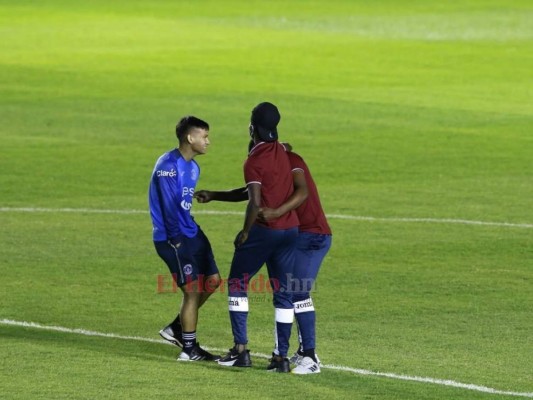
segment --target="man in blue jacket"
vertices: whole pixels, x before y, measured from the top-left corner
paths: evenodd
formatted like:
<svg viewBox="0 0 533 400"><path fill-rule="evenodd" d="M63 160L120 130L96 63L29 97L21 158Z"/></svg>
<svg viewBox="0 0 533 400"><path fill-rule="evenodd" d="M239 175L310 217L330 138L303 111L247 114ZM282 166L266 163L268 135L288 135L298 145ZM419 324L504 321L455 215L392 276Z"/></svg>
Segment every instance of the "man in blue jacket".
<svg viewBox="0 0 533 400"><path fill-rule="evenodd" d="M220 284L220 276L209 241L191 215L191 210L195 188L200 174L200 169L193 157L206 153L209 142L209 125L204 121L193 116L186 116L180 120L176 127L176 135L179 141L179 147L163 154L157 161L152 174L149 191L149 205L153 228L153 240L157 253L167 265L175 281L183 293L183 298L180 310L174 321L160 331L160 336L183 349L177 359L181 361L215 361L220 359L201 348L196 340L196 331L199 309Z"/></svg>

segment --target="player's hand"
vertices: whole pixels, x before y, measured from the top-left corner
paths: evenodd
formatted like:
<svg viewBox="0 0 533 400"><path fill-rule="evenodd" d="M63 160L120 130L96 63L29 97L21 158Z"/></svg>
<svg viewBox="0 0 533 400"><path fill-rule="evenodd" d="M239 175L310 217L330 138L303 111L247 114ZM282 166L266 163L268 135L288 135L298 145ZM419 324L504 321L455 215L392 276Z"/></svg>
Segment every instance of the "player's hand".
<svg viewBox="0 0 533 400"><path fill-rule="evenodd" d="M258 219L262 222L266 222L280 217L279 213L274 209L268 208L264 207L266 208L260 208L258 215Z"/></svg>
<svg viewBox="0 0 533 400"><path fill-rule="evenodd" d="M236 249L239 247L247 240L248 236L248 232L242 231L240 231L237 235L234 241L234 245Z"/></svg>
<svg viewBox="0 0 533 400"><path fill-rule="evenodd" d="M213 200L213 192L205 190L202 190L195 192L196 193L192 196L200 203L207 203Z"/></svg>

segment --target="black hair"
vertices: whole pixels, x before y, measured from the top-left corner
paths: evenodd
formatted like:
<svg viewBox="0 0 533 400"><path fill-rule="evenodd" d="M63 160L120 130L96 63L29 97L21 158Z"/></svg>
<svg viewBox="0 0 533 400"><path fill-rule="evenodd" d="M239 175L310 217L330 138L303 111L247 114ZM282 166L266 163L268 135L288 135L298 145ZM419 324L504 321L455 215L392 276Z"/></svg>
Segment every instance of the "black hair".
<svg viewBox="0 0 533 400"><path fill-rule="evenodd" d="M176 136L180 143L185 140L185 137L192 128L198 128L203 129L209 131L209 124L206 122L196 117L188 115L184 117L180 120L176 126Z"/></svg>

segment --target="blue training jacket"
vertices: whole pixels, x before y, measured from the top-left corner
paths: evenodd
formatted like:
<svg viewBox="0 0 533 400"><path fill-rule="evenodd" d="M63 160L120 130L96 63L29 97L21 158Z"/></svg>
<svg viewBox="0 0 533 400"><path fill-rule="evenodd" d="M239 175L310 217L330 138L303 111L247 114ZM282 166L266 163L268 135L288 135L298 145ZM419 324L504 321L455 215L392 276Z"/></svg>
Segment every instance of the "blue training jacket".
<svg viewBox="0 0 533 400"><path fill-rule="evenodd" d="M198 227L190 213L195 189L201 170L195 160L186 161L177 148L162 155L157 161L153 170L149 190L149 206L153 227L153 241L165 241L173 239L177 239L181 236L194 237L197 233Z"/></svg>

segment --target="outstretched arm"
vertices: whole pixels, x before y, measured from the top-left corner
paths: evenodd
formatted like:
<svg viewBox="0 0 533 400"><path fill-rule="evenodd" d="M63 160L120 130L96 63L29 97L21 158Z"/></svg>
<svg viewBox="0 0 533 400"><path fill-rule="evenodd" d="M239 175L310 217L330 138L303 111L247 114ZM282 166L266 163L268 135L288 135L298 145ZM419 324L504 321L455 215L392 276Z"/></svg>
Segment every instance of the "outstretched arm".
<svg viewBox="0 0 533 400"><path fill-rule="evenodd" d="M261 185L258 183L250 183L248 186L249 201L246 210L244 225L242 230L237 236L234 243L236 248L243 244L247 240L249 232L257 218L260 209L261 201Z"/></svg>
<svg viewBox="0 0 533 400"><path fill-rule="evenodd" d="M308 193L308 188L303 170L297 169L292 172L293 177L294 191L287 201L279 207L275 209L265 208L260 209L259 214L259 219L263 221L267 221L278 218L288 212L297 208L307 199Z"/></svg>
<svg viewBox="0 0 533 400"><path fill-rule="evenodd" d="M212 201L237 202L248 200L248 191L246 187L239 188L227 191L214 191L202 190L195 192L194 196L199 203L206 203Z"/></svg>

